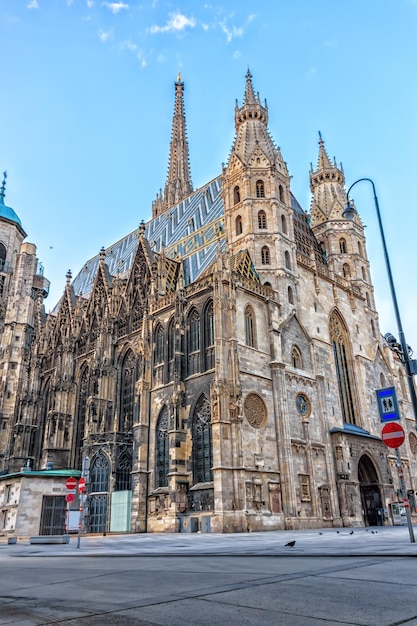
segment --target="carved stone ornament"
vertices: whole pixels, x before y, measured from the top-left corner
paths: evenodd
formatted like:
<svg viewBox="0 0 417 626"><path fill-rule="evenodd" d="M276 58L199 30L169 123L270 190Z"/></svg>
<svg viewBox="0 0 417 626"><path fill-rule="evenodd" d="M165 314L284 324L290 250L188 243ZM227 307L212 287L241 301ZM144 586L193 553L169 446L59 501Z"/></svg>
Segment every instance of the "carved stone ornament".
<svg viewBox="0 0 417 626"><path fill-rule="evenodd" d="M267 418L267 412L266 407L264 402L260 396L254 393L251 393L246 396L244 403L244 414L250 425L254 428L263 428L266 426Z"/></svg>
<svg viewBox="0 0 417 626"><path fill-rule="evenodd" d="M307 395L303 393L298 393L296 397L296 404L297 410L300 415L305 418L309 417L311 413L311 404L309 399Z"/></svg>

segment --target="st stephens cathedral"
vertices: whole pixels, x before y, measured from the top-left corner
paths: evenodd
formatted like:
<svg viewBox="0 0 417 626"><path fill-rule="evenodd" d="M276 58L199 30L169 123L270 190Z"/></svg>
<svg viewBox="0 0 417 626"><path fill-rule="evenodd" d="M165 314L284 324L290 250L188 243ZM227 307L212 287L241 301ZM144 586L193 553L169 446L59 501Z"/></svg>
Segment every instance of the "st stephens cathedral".
<svg viewBox="0 0 417 626"><path fill-rule="evenodd" d="M406 374L400 360L380 333L363 225L358 213L349 221L342 214L346 204L344 171L329 156L320 136L317 166L310 171L311 208L304 212L292 193L287 165L268 130L268 109L255 90L248 70L242 105L234 107L235 137L228 161L217 177L195 191L192 184L184 106L184 82L177 76L167 179L152 205L152 219L85 262L74 279L69 271L61 302L46 316L43 302L49 286L16 212L5 204L5 178L0 190L0 474L10 476L24 468L40 471L88 468L85 525L88 532L111 532L115 510L123 511L131 532L231 532L390 524L390 507L399 501L399 483L395 453L383 444L375 389L395 386L406 439L400 451L412 515L417 515L413 493L417 490L417 439Z"/></svg>

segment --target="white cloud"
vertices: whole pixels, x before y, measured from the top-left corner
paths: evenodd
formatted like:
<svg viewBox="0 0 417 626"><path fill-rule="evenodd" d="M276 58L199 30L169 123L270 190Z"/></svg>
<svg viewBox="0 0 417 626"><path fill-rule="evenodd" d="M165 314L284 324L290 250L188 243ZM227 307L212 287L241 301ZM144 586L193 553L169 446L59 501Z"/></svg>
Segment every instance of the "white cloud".
<svg viewBox="0 0 417 626"><path fill-rule="evenodd" d="M231 28L228 28L225 21L221 22L220 21L220 26L223 31L226 35L227 42L231 42L233 38L240 37L242 37L244 33L244 29L241 27L237 27L234 25L231 26Z"/></svg>
<svg viewBox="0 0 417 626"><path fill-rule="evenodd" d="M130 9L128 4L121 1L117 2L108 2L106 1L101 3L101 5L107 7L113 14L117 14L120 11L124 9L126 10Z"/></svg>
<svg viewBox="0 0 417 626"><path fill-rule="evenodd" d="M121 49L127 49L133 52L135 52L137 49L137 45L132 42L128 40L126 40L121 43Z"/></svg>
<svg viewBox="0 0 417 626"><path fill-rule="evenodd" d="M29 9L38 9L39 7L37 0L30 0L26 6Z"/></svg>
<svg viewBox="0 0 417 626"><path fill-rule="evenodd" d="M94 0L87 0L86 3L88 8L90 8L94 6Z"/></svg>
<svg viewBox="0 0 417 626"><path fill-rule="evenodd" d="M100 39L103 43L107 42L111 37L111 31L107 31L107 32L100 29L98 32L98 35Z"/></svg>
<svg viewBox="0 0 417 626"><path fill-rule="evenodd" d="M73 0L67 0L67 6L71 6L73 4Z"/></svg>
<svg viewBox="0 0 417 626"><path fill-rule="evenodd" d="M235 52L233 54L233 59L237 59L241 57L241 52L239 50L235 50Z"/></svg>
<svg viewBox="0 0 417 626"><path fill-rule="evenodd" d="M150 27L149 31L153 34L157 33L170 32L182 32L188 25L191 29L196 26L196 21L193 17L189 18L179 12L175 13L171 13L168 21L165 26L161 26L155 25Z"/></svg>
<svg viewBox="0 0 417 626"><path fill-rule="evenodd" d="M147 62L144 56L143 55L142 51L140 51L137 53L137 57L140 62L142 68L147 66Z"/></svg>

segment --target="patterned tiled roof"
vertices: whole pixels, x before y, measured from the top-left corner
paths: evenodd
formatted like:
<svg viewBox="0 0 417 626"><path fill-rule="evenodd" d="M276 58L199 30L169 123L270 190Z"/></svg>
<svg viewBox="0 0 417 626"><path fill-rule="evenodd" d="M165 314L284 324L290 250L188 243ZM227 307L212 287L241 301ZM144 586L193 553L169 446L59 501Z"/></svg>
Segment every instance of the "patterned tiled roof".
<svg viewBox="0 0 417 626"><path fill-rule="evenodd" d="M225 250L226 242L224 230L224 209L221 191L221 175L199 189L175 206L148 222L145 227L145 236L154 252L158 253L164 248L167 258L183 261L185 284L189 284L196 280L215 260L218 244ZM139 239L139 229L138 228L105 250L105 261L112 276L126 277L131 267ZM316 255L323 263L321 250L308 224L308 217L292 194L291 196L292 207L294 211L296 241L298 250L308 257L309 249L315 250ZM100 258L98 254L86 262L72 282L76 296L87 296L92 288Z"/></svg>

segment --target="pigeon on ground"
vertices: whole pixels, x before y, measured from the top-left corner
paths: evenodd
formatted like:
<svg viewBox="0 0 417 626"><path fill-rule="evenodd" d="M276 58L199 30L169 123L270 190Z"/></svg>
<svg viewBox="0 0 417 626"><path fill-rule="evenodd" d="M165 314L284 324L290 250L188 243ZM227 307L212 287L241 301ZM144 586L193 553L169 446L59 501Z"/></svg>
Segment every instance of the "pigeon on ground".
<svg viewBox="0 0 417 626"><path fill-rule="evenodd" d="M320 532L317 534L321 535L324 533Z"/></svg>
<svg viewBox="0 0 417 626"><path fill-rule="evenodd" d="M286 544L285 543L285 547L294 547L294 546L296 542L294 539L293 541L291 541Z"/></svg>
<svg viewBox="0 0 417 626"><path fill-rule="evenodd" d="M351 535L355 534L354 533L353 529L349 534Z"/></svg>

